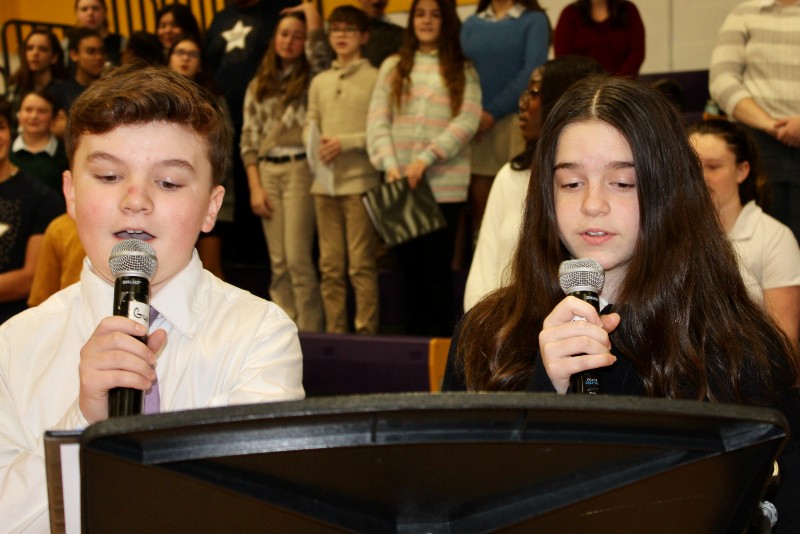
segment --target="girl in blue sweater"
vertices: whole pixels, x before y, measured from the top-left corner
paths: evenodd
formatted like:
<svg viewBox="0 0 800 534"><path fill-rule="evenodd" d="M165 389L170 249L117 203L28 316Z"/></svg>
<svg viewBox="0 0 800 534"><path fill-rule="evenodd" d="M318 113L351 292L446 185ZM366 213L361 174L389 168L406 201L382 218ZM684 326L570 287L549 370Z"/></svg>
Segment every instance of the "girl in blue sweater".
<svg viewBox="0 0 800 534"><path fill-rule="evenodd" d="M525 89L531 72L546 61L550 42L550 22L537 0L480 0L476 12L464 22L460 35L461 44L465 54L474 64L480 79L483 109L478 134L473 141L472 150L470 191L473 235L477 235L493 178L502 166L512 157L523 150L524 145L514 121L519 96Z"/></svg>

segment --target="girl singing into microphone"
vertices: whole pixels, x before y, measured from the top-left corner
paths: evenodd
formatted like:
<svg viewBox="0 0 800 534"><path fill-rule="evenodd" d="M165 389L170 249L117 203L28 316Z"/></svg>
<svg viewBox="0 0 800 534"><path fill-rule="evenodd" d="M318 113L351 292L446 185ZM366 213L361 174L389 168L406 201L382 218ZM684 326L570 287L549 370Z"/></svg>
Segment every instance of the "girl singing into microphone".
<svg viewBox="0 0 800 534"><path fill-rule="evenodd" d="M606 393L776 406L784 412L796 436L800 428L797 350L760 305L751 298L740 275L735 254L719 222L699 162L673 108L658 92L637 82L619 78L592 77L573 86L555 106L544 123L532 169L519 241L511 267L510 284L486 296L462 319L452 343L443 389L553 391L566 394L571 374L602 368ZM600 297L606 312L599 315L590 304L564 295L558 283L558 265L567 258L595 258L607 273ZM781 531L796 532L800 525L800 511L795 504L800 496L800 449L795 437L780 456L781 482L776 499ZM574 316L586 317L586 321L572 321Z"/></svg>

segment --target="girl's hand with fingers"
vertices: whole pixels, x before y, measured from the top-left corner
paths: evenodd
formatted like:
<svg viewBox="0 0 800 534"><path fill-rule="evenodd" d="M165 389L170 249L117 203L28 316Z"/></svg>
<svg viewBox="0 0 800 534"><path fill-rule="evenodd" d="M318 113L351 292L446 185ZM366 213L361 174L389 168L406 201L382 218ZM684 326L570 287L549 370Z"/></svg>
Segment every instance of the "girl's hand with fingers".
<svg viewBox="0 0 800 534"><path fill-rule="evenodd" d="M573 374L610 365L617 360L610 352L611 344L608 334L619 325L620 317L617 313L600 316L592 305L572 296L568 296L560 302L544 320L542 330L539 335L539 348L545 370L556 391L561 394L567 393L570 383L570 378Z"/></svg>

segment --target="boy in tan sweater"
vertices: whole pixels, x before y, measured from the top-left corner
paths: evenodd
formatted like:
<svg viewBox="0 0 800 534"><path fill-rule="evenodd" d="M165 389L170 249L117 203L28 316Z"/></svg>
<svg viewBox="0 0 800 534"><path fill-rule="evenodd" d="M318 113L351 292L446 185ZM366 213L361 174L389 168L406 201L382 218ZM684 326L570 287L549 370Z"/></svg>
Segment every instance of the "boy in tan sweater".
<svg viewBox="0 0 800 534"><path fill-rule="evenodd" d="M322 72L313 79L310 87L306 125L306 137L313 125L319 128L320 140L317 158L333 175L332 183L325 184L317 178L312 185L311 191L314 196L320 254L321 288L327 333L343 333L348 331L346 300L347 292L346 268L355 296L355 332L374 335L377 331L379 315L376 255L377 235L361 199L363 193L379 184L379 174L370 162L366 150L366 117L377 71L361 54L361 48L368 40L368 19L365 13L352 6L341 6L334 9L329 19L329 41L337 56L330 69ZM318 177L327 170L317 171Z"/></svg>

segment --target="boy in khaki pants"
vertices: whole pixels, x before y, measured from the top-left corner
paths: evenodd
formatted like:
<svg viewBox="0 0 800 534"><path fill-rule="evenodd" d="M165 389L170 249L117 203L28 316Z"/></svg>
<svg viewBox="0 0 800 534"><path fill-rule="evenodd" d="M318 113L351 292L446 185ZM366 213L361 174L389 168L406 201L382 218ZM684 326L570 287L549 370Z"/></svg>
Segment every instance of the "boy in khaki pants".
<svg viewBox="0 0 800 534"><path fill-rule="evenodd" d="M361 54L361 48L368 40L368 19L365 13L352 6L340 6L333 10L329 19L329 41L337 56L330 69L322 72L311 81L306 119L306 136L312 122L319 127L321 138L318 157L333 173L333 185L327 185L316 179L310 188L314 196L320 253L321 288L327 333L344 333L348 331L346 300L347 292L346 271L355 294L355 332L365 334L377 334L379 315L376 248L378 238L361 199L362 193L380 184L379 174L370 163L366 150L366 117L377 72Z"/></svg>

